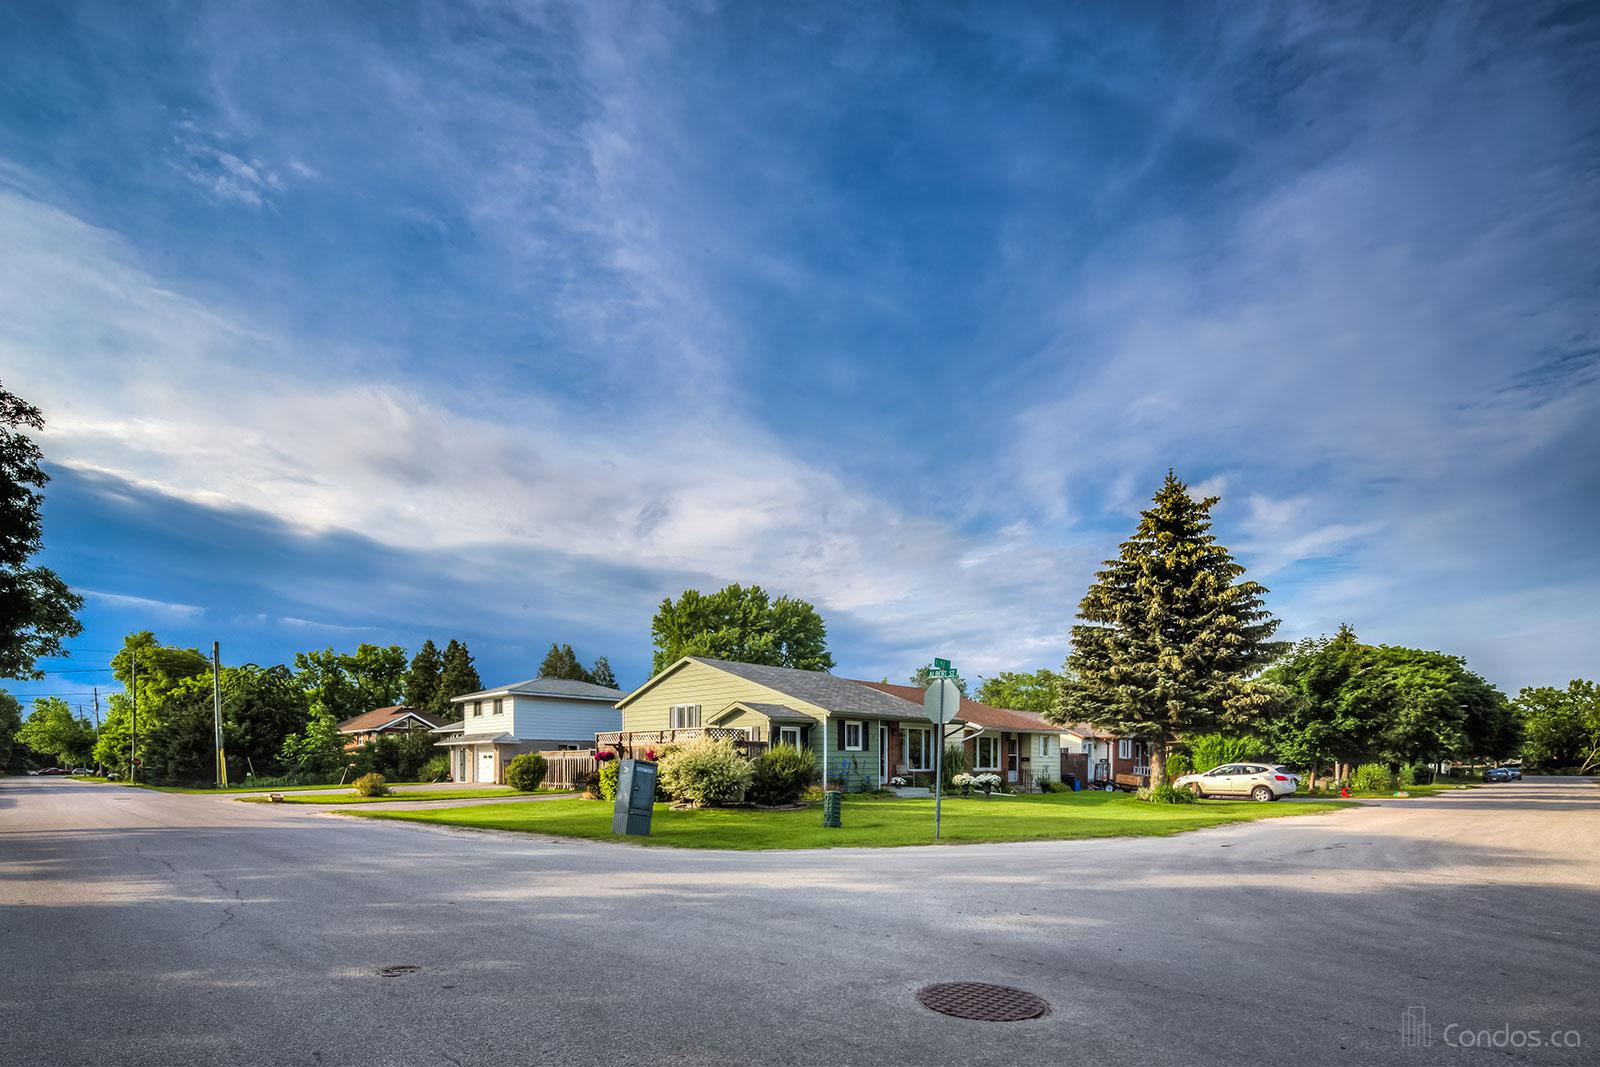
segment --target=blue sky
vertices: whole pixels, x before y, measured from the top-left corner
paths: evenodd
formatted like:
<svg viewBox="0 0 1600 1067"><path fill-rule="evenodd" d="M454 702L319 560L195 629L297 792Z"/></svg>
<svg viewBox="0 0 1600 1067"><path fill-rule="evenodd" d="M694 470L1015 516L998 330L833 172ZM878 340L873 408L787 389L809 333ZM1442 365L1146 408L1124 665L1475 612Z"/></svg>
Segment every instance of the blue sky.
<svg viewBox="0 0 1600 1067"><path fill-rule="evenodd" d="M226 659L279 662L298 648L465 638L488 682L529 676L551 640L610 657L625 685L644 680L652 609L664 595L741 580L813 600L824 613L841 673L897 677L943 653L971 675L1060 663L1077 599L1168 468L1221 497L1216 530L1264 584L1290 638L1352 624L1365 639L1455 650L1502 687L1562 681L1600 668L1600 18L1580 5L1078 5L918 5L20 4L0 14L0 380L47 411L47 560L88 597L72 671L14 691L85 694L122 632L147 627L173 643L223 642Z"/></svg>

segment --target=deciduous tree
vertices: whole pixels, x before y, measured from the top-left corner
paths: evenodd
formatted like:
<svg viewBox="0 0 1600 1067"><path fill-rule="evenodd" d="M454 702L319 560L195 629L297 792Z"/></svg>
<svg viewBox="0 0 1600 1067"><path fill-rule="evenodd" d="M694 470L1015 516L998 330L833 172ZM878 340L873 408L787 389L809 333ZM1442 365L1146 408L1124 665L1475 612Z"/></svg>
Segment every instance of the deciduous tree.
<svg viewBox="0 0 1600 1067"><path fill-rule="evenodd" d="M1033 711L1043 715L1053 709L1058 702L1062 675L1045 667L1032 672L1018 672L1004 671L983 680L976 698L979 702L995 707Z"/></svg>
<svg viewBox="0 0 1600 1067"><path fill-rule="evenodd" d="M820 671L832 670L834 662L826 647L826 626L813 605L802 600L782 596L773 601L760 586L744 587L736 583L709 595L686 589L677 600L664 599L652 621L654 652L652 672L657 673L685 655Z"/></svg>
<svg viewBox="0 0 1600 1067"><path fill-rule="evenodd" d="M41 490L49 479L40 465L42 452L23 429L43 430L44 422L39 409L0 387L0 678L40 678L36 659L62 655L62 640L80 635L82 627L75 614L82 606L82 598L72 592L58 574L47 568L27 564L42 549Z"/></svg>
<svg viewBox="0 0 1600 1067"><path fill-rule="evenodd" d="M1542 766L1557 767L1577 766L1583 774L1600 767L1600 686L1590 680L1574 679L1563 689L1548 686L1523 688L1518 695L1513 706L1521 724L1524 759Z"/></svg>
<svg viewBox="0 0 1600 1067"><path fill-rule="evenodd" d="M38 753L55 758L58 763L68 766L85 762L89 759L95 742L95 729L87 718L74 716L68 704L60 698L44 697L36 700L32 710L15 735L16 739Z"/></svg>

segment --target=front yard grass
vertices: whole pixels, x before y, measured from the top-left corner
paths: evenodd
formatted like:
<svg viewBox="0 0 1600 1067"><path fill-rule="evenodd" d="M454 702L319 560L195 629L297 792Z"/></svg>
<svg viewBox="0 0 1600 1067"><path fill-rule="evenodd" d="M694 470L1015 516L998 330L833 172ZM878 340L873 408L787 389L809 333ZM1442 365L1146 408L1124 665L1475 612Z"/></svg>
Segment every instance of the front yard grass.
<svg viewBox="0 0 1600 1067"><path fill-rule="evenodd" d="M944 800L941 838L947 844L1169 835L1195 829L1268 818L1308 815L1354 806L1348 802L1257 803L1246 801L1205 801L1190 805L1149 804L1127 794L1077 793ZM662 803L655 806L651 837L627 839L646 845L708 849L755 850L899 846L933 844L933 801L929 799L881 799L850 795L844 801L842 828L822 828L820 805L783 811L740 808L675 811ZM347 811L355 816L600 840L620 839L611 832L612 803L573 799L411 811Z"/></svg>
<svg viewBox="0 0 1600 1067"><path fill-rule="evenodd" d="M429 801L527 796L539 794L569 793L574 791L562 789L542 789L531 791L520 791L506 787L491 788L424 790L404 791L369 797L345 793L290 796L285 795L280 803L334 805L419 801ZM247 796L237 798L241 803L270 803L267 796Z"/></svg>

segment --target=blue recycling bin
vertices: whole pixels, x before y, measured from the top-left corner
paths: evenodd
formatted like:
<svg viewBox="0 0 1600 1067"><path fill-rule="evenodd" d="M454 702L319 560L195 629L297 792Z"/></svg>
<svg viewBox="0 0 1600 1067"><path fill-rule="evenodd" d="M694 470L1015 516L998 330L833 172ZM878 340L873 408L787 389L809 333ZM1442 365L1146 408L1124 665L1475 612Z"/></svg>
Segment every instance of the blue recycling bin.
<svg viewBox="0 0 1600 1067"><path fill-rule="evenodd" d="M1082 785L1081 781L1074 776L1071 780L1071 788L1073 792L1081 791Z"/></svg>

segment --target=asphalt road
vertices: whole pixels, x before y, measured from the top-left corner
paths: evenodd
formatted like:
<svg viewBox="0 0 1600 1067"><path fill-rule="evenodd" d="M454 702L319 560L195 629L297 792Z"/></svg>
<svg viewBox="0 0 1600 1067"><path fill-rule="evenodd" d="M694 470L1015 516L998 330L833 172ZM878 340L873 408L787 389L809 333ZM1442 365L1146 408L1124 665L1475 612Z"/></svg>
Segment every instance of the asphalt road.
<svg viewBox="0 0 1600 1067"><path fill-rule="evenodd" d="M60 780L0 778L0 1064L625 1064L629 1063L1130 1064L1595 1063L1600 1051L1600 787L1575 780L1543 780L1157 839L754 854L680 851L458 831L349 819L311 811ZM1044 996L1054 1010L1034 1022L999 1024L950 1019L919 1007L912 994L924 983L961 980L1007 983ZM1509 1044L1537 1030L1542 1048L1462 1048L1462 1029L1497 1033ZM1433 1043L1403 1047L1402 1012L1424 1007ZM393 963L420 966L410 977L379 977Z"/></svg>

